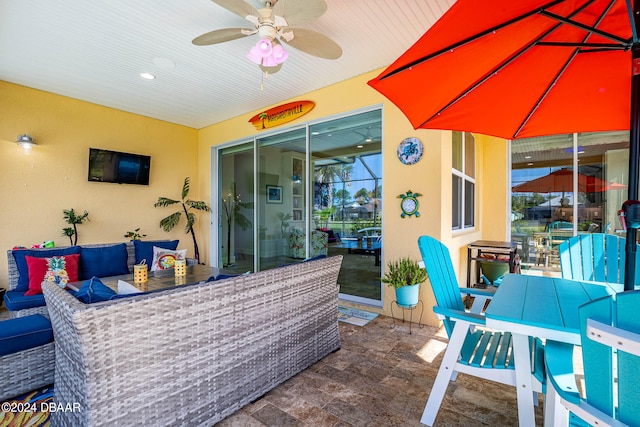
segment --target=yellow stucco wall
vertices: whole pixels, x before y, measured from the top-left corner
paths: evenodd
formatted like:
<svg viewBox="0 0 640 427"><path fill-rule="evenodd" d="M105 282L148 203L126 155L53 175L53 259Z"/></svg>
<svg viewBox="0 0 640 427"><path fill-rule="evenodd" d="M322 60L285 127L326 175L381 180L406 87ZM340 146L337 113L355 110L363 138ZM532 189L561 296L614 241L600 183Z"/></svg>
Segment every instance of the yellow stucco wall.
<svg viewBox="0 0 640 427"><path fill-rule="evenodd" d="M478 199L482 215L479 223L483 239L501 241L507 237L509 202L509 192L506 186L510 173L508 159L508 150L507 141L499 138L482 135L476 135L476 140L482 150L477 169L481 174L478 195Z"/></svg>
<svg viewBox="0 0 640 427"><path fill-rule="evenodd" d="M287 101L307 99L315 102L316 106L310 113L282 128L362 108L379 105L383 105L383 164L384 176L383 199L383 221L384 247L382 264L402 256L420 257L416 239L421 235L430 235L440 239L450 247L454 265L466 268L466 243L482 238L485 229L481 232L480 221L488 215L495 218L495 214L498 210L496 202L484 205L490 212L479 209L476 230L452 236L451 227L451 131L414 130L402 112L376 91L369 87L366 82L380 73L377 70ZM263 110L255 110L238 117L201 129L199 133L198 159L200 174L198 183L203 195L210 194L211 156L211 147L226 142L254 136L259 133L248 123L248 119ZM400 163L396 155L398 143L409 135L422 139L425 150L424 158L415 165L407 166ZM409 190L423 194L419 199L421 216L401 219L398 195ZM422 286L420 293L426 307L425 313L426 323L437 324L437 320L430 309L435 303L430 286ZM390 315L390 304L394 297L394 289L385 287L383 313ZM499 239L500 231L489 222L495 240L504 240L504 232ZM478 146L478 170L482 164L483 141ZM493 193L504 187L502 183L494 180L492 186ZM499 162L492 160L491 168L499 168ZM494 170L484 174L495 179ZM458 272L461 277L466 277L466 269ZM492 151L490 157L500 157ZM210 254L210 245L205 251ZM478 182L484 176L479 174ZM501 157L506 158L506 150ZM485 187L479 183L480 190ZM202 230L207 234L211 230Z"/></svg>
<svg viewBox="0 0 640 427"><path fill-rule="evenodd" d="M79 243L119 242L126 231L139 227L148 235L147 239L178 238L191 256L192 247L189 237L179 228L168 234L158 228L158 221L172 210L152 207L158 195L178 198L183 178L190 175L192 187L190 197L211 203L211 146L259 134L247 120L259 110L198 130L172 124L0 81L0 189L6 200L0 214L0 248L3 253L0 264L0 286L6 286L6 250L16 245L29 245L52 239L59 245L69 244L60 232L66 225L62 218L62 209L89 210L91 221L79 227ZM414 130L400 110L367 85L367 81L379 74L378 70L290 100L308 99L317 103L313 111L290 124L294 125L372 106L383 105L384 231L383 265L401 256L420 257L416 242L420 235L431 235L441 240L450 248L453 262L462 284L466 274L466 244L477 239L505 240L506 232L506 205L507 147L502 139L477 136L476 158L478 207L475 230L456 233L451 232L451 131ZM88 147L93 147L151 155L151 185L144 186L92 183L87 181ZM405 166L398 161L396 153L398 143L407 136L420 137L426 150L423 159L415 165ZM409 190L420 193L420 217L401 218L398 195ZM209 216L201 215L198 222L198 238L203 262L209 260L211 251ZM29 132L40 145L27 155L14 143L16 135ZM421 287L421 296L426 307L424 320L429 324L436 324L437 320L429 308L435 304L429 285ZM383 312L390 315L390 303L394 298L393 289L385 287Z"/></svg>
<svg viewBox="0 0 640 427"><path fill-rule="evenodd" d="M192 198L198 197L197 178L197 130L5 82L0 81L0 192L3 201L0 216L0 287L7 287L7 268L6 251L17 245L28 246L48 240L54 240L57 246L68 245L69 239L61 235L62 228L67 226L63 219L63 209L88 210L90 221L78 227L79 243L123 242L125 232L140 227L142 232L148 235L147 239L180 238L180 247L193 252L191 240L180 227L167 234L158 227L159 220L172 212L171 208L154 208L153 205L159 196L179 198L185 176L192 176ZM151 155L150 186L87 182L89 147ZM26 132L34 137L38 145L27 155L15 142L17 135Z"/></svg>

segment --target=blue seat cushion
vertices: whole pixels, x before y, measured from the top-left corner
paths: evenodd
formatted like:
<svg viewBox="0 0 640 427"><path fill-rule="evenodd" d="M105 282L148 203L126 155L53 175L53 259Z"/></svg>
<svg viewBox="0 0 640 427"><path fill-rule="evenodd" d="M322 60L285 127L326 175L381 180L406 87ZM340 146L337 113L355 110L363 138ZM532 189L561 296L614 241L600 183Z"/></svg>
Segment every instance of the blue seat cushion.
<svg viewBox="0 0 640 427"><path fill-rule="evenodd" d="M44 295L40 294L25 296L26 291L10 290L5 293L4 297L4 301L8 310L14 311L45 306L45 302Z"/></svg>
<svg viewBox="0 0 640 427"><path fill-rule="evenodd" d="M107 301L118 295L115 291L108 287L96 277L92 277L91 279L85 281L75 294L76 298L85 303L89 304L103 301Z"/></svg>
<svg viewBox="0 0 640 427"><path fill-rule="evenodd" d="M67 248L39 249L20 249L12 251L16 264L19 275L17 285L14 290L26 292L29 288L29 282L28 267L25 256L44 258L49 258L53 256L60 256L76 254L80 253L80 246L72 246Z"/></svg>
<svg viewBox="0 0 640 427"><path fill-rule="evenodd" d="M108 246L91 248L81 247L80 252L79 280L85 280L94 277L105 277L129 274L128 262L128 255L125 243Z"/></svg>
<svg viewBox="0 0 640 427"><path fill-rule="evenodd" d="M153 261L153 248L154 246L165 249L172 250L176 250L179 242L178 240L169 241L165 240L155 241L149 241L135 240L133 241L135 252L135 264L140 264L142 260L146 260L146 265L151 265Z"/></svg>
<svg viewBox="0 0 640 427"><path fill-rule="evenodd" d="M239 276L239 274L219 274L216 276L212 276L207 279L207 282L216 281L225 279Z"/></svg>
<svg viewBox="0 0 640 427"><path fill-rule="evenodd" d="M36 314L8 320L0 322L0 356L14 353L46 344L53 341L53 333L50 321L40 314Z"/></svg>

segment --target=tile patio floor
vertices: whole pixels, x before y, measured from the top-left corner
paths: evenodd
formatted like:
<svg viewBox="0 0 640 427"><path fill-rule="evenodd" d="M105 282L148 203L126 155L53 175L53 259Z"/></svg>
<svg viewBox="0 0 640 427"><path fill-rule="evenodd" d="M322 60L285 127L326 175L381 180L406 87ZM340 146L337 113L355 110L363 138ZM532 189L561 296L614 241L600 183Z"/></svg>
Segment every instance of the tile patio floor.
<svg viewBox="0 0 640 427"><path fill-rule="evenodd" d="M409 336L407 323L392 328L391 317L380 316L362 328L340 322L342 348L273 390L260 399L218 423L218 427L253 426L336 426L422 426L419 421L440 364L447 340L444 330L426 326L422 329L413 326L413 334ZM460 374L456 382L450 385L434 426L517 426L517 408L514 388ZM542 400L536 411L537 425L542 426Z"/></svg>
<svg viewBox="0 0 640 427"><path fill-rule="evenodd" d="M379 316L363 328L340 322L342 348L268 393L262 398L238 411L215 426L220 427L299 426L322 427L371 426L423 426L419 421L440 364L447 341L444 330L426 326L420 330L414 323L411 336L407 325L397 322L394 329L391 317ZM434 427L517 426L517 411L515 389L460 373L456 382L450 384ZM537 426L542 426L542 400L536 411ZM3 306L0 310L0 318L9 317Z"/></svg>

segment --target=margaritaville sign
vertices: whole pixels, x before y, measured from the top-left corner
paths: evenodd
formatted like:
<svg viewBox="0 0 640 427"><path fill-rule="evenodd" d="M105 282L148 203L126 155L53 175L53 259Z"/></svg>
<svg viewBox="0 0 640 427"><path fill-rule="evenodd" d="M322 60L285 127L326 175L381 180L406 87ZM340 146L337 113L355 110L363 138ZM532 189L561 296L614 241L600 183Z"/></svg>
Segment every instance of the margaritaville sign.
<svg viewBox="0 0 640 427"><path fill-rule="evenodd" d="M254 125L256 129L260 130L275 127L296 119L308 113L314 108L315 103L312 101L303 100L305 101L297 101L288 103L269 109L254 116L248 121Z"/></svg>

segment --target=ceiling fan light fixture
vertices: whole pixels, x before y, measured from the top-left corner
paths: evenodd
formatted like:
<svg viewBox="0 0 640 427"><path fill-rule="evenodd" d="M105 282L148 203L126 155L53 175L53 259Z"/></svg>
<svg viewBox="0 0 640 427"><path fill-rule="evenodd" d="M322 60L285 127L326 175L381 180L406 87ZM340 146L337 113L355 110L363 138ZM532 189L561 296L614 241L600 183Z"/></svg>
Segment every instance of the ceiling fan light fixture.
<svg viewBox="0 0 640 427"><path fill-rule="evenodd" d="M276 39L272 41L268 38L264 38L251 48L247 56L250 60L258 65L265 67L275 67L283 63L288 57L288 53Z"/></svg>
<svg viewBox="0 0 640 427"><path fill-rule="evenodd" d="M264 58L271 56L272 52L272 41L267 38L261 38L255 46L256 47L259 54Z"/></svg>
<svg viewBox="0 0 640 427"><path fill-rule="evenodd" d="M275 44L272 49L272 53L271 57L272 57L276 64L280 64L284 62L288 57L288 52L279 44Z"/></svg>
<svg viewBox="0 0 640 427"><path fill-rule="evenodd" d="M273 56L269 56L262 59L262 66L265 67L274 67L278 65L279 64L275 59Z"/></svg>
<svg viewBox="0 0 640 427"><path fill-rule="evenodd" d="M255 46L253 46L247 55L247 58L256 64L261 65L262 63L263 58L260 54L258 48Z"/></svg>

